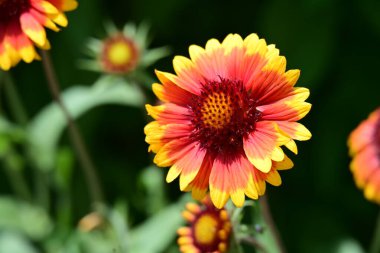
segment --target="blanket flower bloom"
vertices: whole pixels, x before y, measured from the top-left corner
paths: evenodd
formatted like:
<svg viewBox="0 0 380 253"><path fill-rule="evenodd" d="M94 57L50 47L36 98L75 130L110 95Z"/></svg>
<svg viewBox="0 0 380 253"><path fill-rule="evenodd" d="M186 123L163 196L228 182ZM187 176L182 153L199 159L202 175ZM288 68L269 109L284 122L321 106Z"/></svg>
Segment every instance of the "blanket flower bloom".
<svg viewBox="0 0 380 253"><path fill-rule="evenodd" d="M94 71L111 74L124 75L130 74L139 68L145 68L168 54L168 49L165 47L149 49L148 26L143 23L138 26L132 23L128 23L124 25L123 29L119 29L112 23L106 23L105 27L107 35L102 39L91 38L87 44L87 53L90 58L81 60L80 63L82 68Z"/></svg>
<svg viewBox="0 0 380 253"><path fill-rule="evenodd" d="M169 183L179 176L180 190L191 191L194 199L202 199L208 190L215 207L222 208L230 197L235 205L240 207L244 204L245 196L255 199L264 194L266 182L276 186L281 184L281 179L277 170L291 168L293 164L280 147L285 146L297 154L297 147L294 140L308 140L311 136L310 132L301 124L297 122L309 112L311 105L305 101L309 95L309 89L294 87L299 77L300 70L286 70L286 60L273 45L268 45L254 33L243 40L238 34L230 34L221 43L215 39L208 40L205 48L194 45L189 47L190 59L182 56L175 56L173 63L176 75L159 71L155 71L161 84L155 83L152 88L155 94L163 103L157 106L146 105L147 112L156 120L145 126L146 140L150 145L149 150L157 153L154 160L157 165L163 167L171 166L166 179Z"/></svg>
<svg viewBox="0 0 380 253"><path fill-rule="evenodd" d="M365 197L369 200L374 202L380 205L380 107L377 110L370 114L370 116L359 125L349 136L348 143L350 154L353 158L352 162L350 164L350 168L353 174L354 180L358 188L363 189Z"/></svg>
<svg viewBox="0 0 380 253"><path fill-rule="evenodd" d="M187 210L183 211L182 215L188 222L190 226L178 228L177 232L179 236L178 241L180 248L180 252L185 253L201 253L206 252L221 253L226 252L231 232L231 224L228 213L225 209L218 209L214 207L210 201L206 198L203 205L198 205L194 203L189 203L185 206Z"/></svg>
<svg viewBox="0 0 380 253"><path fill-rule="evenodd" d="M78 4L76 0L0 0L0 68L4 70L8 70L17 64L22 60L29 63L36 59L40 59L35 49L34 45L42 49L49 49L50 45L45 32L45 27L55 31L59 31L58 25L62 27L67 27L68 21L64 12L76 9Z"/></svg>

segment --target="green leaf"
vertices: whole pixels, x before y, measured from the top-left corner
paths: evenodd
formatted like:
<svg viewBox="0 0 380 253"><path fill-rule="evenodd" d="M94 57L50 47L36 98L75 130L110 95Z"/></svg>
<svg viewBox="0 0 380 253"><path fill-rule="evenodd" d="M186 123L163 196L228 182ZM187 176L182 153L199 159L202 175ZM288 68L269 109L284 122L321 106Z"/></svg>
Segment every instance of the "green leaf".
<svg viewBox="0 0 380 253"><path fill-rule="evenodd" d="M275 236L269 227L265 220L263 216L261 204L259 202L255 202L258 203L252 207L253 212L254 216L253 222L254 222L253 226L259 226L263 228L261 232L256 234L255 235L256 240L265 248L265 252L268 253L280 253L281 251L282 250L278 248L276 241ZM257 252L261 252L263 251L259 251Z"/></svg>
<svg viewBox="0 0 380 253"><path fill-rule="evenodd" d="M161 210L167 203L165 192L165 181L164 170L160 169L153 165L143 170L140 175L140 180L144 189L146 193L143 197L144 201L143 202L146 213L151 214L155 213Z"/></svg>
<svg viewBox="0 0 380 253"><path fill-rule="evenodd" d="M353 239L346 239L339 242L339 243L336 250L333 252L340 253L363 253L365 252L359 244L358 242Z"/></svg>
<svg viewBox="0 0 380 253"><path fill-rule="evenodd" d="M6 232L2 232L4 233L0 233L0 252L9 253L37 253L37 250L32 246L30 242L29 242L22 236L18 234L14 233Z"/></svg>
<svg viewBox="0 0 380 253"><path fill-rule="evenodd" d="M52 226L50 218L47 214L42 208L35 206L19 201L6 197L0 197L0 230L9 230L16 231L25 235L32 239L38 240L46 237L51 232ZM10 251L3 251L6 252L12 252Z"/></svg>
<svg viewBox="0 0 380 253"><path fill-rule="evenodd" d="M156 253L163 252L176 237L176 230L182 225L184 221L181 215L181 211L184 209L184 205L190 198L188 194L186 194L175 204L169 206L155 215L150 218L141 225L131 230L129 235L130 241L130 252L137 253Z"/></svg>
<svg viewBox="0 0 380 253"><path fill-rule="evenodd" d="M113 76L104 76L91 87L81 86L74 86L62 93L62 98L72 118L76 119L97 106L108 104L116 104L128 106L142 106L144 103L144 96L138 87L127 84L124 78ZM43 109L30 123L28 127L29 149L31 156L35 161L36 165L41 169L47 171L55 167L58 142L67 124L64 115L56 103L52 103Z"/></svg>

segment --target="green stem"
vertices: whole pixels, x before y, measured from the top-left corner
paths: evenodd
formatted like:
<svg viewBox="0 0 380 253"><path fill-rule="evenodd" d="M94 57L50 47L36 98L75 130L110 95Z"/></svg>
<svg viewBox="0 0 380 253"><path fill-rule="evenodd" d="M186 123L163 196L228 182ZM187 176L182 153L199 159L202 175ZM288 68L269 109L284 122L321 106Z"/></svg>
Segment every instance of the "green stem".
<svg viewBox="0 0 380 253"><path fill-rule="evenodd" d="M35 197L38 204L46 210L50 210L50 194L48 181L49 181L47 172L43 171L42 172L40 168L33 168L34 173L35 191Z"/></svg>
<svg viewBox="0 0 380 253"><path fill-rule="evenodd" d="M55 73L50 57L49 53L47 51L41 50L42 60L45 73L49 89L53 97L57 104L60 108L63 113L68 125L69 136L76 152L78 156L79 161L83 170L89 191L91 195L92 201L95 203L99 202L103 202L103 193L101 189L100 183L97 176L95 167L89 155L84 143L83 139L77 126L75 122L72 118L67 108L63 102L61 98L60 91L60 87L57 79Z"/></svg>
<svg viewBox="0 0 380 253"><path fill-rule="evenodd" d="M4 73L3 80L5 85L4 86L5 94L8 99L9 104L12 115L14 117L15 121L19 123L20 125L24 126L27 124L28 120L27 114L25 110L21 100L16 86L11 75L8 73Z"/></svg>
<svg viewBox="0 0 380 253"><path fill-rule="evenodd" d="M275 248L273 252L286 253L286 250L282 242L281 238L274 221L272 217L267 199L267 198L264 194L264 196L260 198L259 203L260 201L260 210L262 218L266 225L269 231L266 233L268 238L266 241L268 242L264 245L269 246L266 244L269 244L268 241L271 241L270 245L271 244L275 244L271 246L274 246L276 249ZM271 252L273 251L268 251Z"/></svg>
<svg viewBox="0 0 380 253"><path fill-rule="evenodd" d="M31 201L31 195L26 183L22 174L19 170L12 168L11 167L7 162L2 163L4 164L5 171L7 175L12 188L16 195L21 198L28 201Z"/></svg>
<svg viewBox="0 0 380 253"><path fill-rule="evenodd" d="M247 237L243 237L239 240L243 243L250 245L257 250L262 253L268 253L268 252L264 246L255 238L250 236L245 236Z"/></svg>
<svg viewBox="0 0 380 253"><path fill-rule="evenodd" d="M380 214L379 212L377 219L377 221L373 237L369 253L380 253Z"/></svg>
<svg viewBox="0 0 380 253"><path fill-rule="evenodd" d="M10 108L12 115L18 124L24 126L27 124L28 120L27 114L24 108L21 100L16 86L10 74L6 72L2 72L2 80L4 89ZM23 174L21 169L16 168L12 168L12 165L8 162L6 162L7 157L4 157L5 161L4 163L6 172L9 180L15 193L20 197L26 200L31 200L31 196L29 188Z"/></svg>

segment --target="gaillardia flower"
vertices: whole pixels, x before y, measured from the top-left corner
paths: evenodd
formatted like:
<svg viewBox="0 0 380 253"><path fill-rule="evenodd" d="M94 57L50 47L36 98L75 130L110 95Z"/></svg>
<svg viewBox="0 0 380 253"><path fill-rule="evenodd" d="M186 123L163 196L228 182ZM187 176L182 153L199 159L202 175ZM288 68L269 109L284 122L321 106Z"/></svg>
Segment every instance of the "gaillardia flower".
<svg viewBox="0 0 380 253"><path fill-rule="evenodd" d="M162 84L153 83L153 91L163 103L157 106L146 105L148 113L156 120L145 126L146 140L150 145L149 150L157 153L153 161L160 167L171 166L166 179L170 182L180 175L180 190L192 191L194 199L202 199L209 189L212 201L216 207L222 208L230 197L236 206L242 206L246 196L256 199L265 192L265 181L275 185L281 185L281 178L276 170L292 168L292 163L280 147L284 145L297 154L297 148L294 140L308 140L311 136L310 132L301 124L297 122L309 112L311 105L305 101L309 95L309 89L293 87L300 76L299 70L285 71L286 65L285 57L279 55L279 50L273 45L268 45L254 33L243 40L238 34L229 34L222 43L213 38L207 42L205 49L195 45L189 47L190 59L182 56L176 56L173 61L174 68L176 75L156 70L157 77Z"/></svg>
<svg viewBox="0 0 380 253"><path fill-rule="evenodd" d="M34 46L44 49L49 49L50 45L46 36L45 27L55 31L59 31L58 25L63 27L67 26L68 21L64 13L66 11L74 10L78 4L76 0L0 0L0 68L4 70L8 70L20 62L20 60L29 63L39 58Z"/></svg>
<svg viewBox="0 0 380 253"><path fill-rule="evenodd" d="M128 74L140 67L146 67L163 57L167 55L168 51L166 48L148 49L148 28L144 23L137 27L133 24L126 24L122 30L118 30L113 23L106 23L106 29L107 35L103 40L91 39L87 45L88 51L88 55L93 59L83 60L81 62L81 66L86 69L113 74Z"/></svg>
<svg viewBox="0 0 380 253"><path fill-rule="evenodd" d="M189 226L180 228L177 232L179 236L178 241L180 248L180 252L185 253L219 253L226 252L228 247L231 230L231 225L228 213L225 209L218 209L214 207L210 201L206 199L203 205L198 205L194 203L188 203L186 206L187 210L183 211L183 217L189 222Z"/></svg>
<svg viewBox="0 0 380 253"><path fill-rule="evenodd" d="M370 114L369 118L363 121L349 136L348 142L350 153L353 159L350 165L350 168L353 174L354 179L358 188L363 189L365 197L369 200L380 204L380 107L377 110Z"/></svg>

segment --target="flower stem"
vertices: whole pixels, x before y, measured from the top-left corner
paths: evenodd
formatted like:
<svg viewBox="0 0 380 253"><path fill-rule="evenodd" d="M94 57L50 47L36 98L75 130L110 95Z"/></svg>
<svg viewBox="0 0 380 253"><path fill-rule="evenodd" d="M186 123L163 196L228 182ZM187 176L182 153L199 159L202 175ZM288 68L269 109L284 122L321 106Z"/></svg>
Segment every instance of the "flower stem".
<svg viewBox="0 0 380 253"><path fill-rule="evenodd" d="M4 86L5 94L9 103L11 112L16 122L23 126L27 124L28 119L27 114L25 111L22 103L17 89L13 80L13 79L9 73L4 73L3 80L5 85Z"/></svg>
<svg viewBox="0 0 380 253"><path fill-rule="evenodd" d="M12 77L8 72L2 72L2 80L5 94L9 103L10 108L12 115L17 123L23 126L27 124L28 119L27 114L24 108L20 98L19 94ZM19 197L31 201L31 196L30 191L28 185L20 168L14 168L11 162L8 161L12 158L4 157L4 167L13 190ZM9 152L14 152L14 150L10 150ZM8 156L12 154L9 153Z"/></svg>
<svg viewBox="0 0 380 253"><path fill-rule="evenodd" d="M369 253L380 253L380 211L377 218L377 221L373 237Z"/></svg>
<svg viewBox="0 0 380 253"><path fill-rule="evenodd" d="M280 253L286 253L286 251L281 239L280 235L275 224L271 214L267 198L265 195L259 199L261 208L260 209L265 222L276 244L277 248Z"/></svg>
<svg viewBox="0 0 380 253"><path fill-rule="evenodd" d="M67 108L63 102L60 95L60 90L58 81L56 77L55 73L50 57L49 53L47 51L41 50L42 60L45 73L50 92L51 92L52 96L62 111L67 122L68 126L69 135L75 150L78 156L79 161L83 170L89 191L91 195L92 200L94 203L103 202L103 194L101 188L100 183L97 176L95 167L89 155L79 130L75 122L72 118Z"/></svg>
<svg viewBox="0 0 380 253"><path fill-rule="evenodd" d="M7 175L12 188L15 194L19 197L24 200L31 201L31 195L29 190L22 173L17 169L12 168L12 166L6 162L3 162L5 171Z"/></svg>
<svg viewBox="0 0 380 253"><path fill-rule="evenodd" d="M253 237L249 236L248 236L240 238L240 241L249 245L250 245L257 250L262 253L268 253L268 252L265 248L258 240Z"/></svg>

